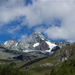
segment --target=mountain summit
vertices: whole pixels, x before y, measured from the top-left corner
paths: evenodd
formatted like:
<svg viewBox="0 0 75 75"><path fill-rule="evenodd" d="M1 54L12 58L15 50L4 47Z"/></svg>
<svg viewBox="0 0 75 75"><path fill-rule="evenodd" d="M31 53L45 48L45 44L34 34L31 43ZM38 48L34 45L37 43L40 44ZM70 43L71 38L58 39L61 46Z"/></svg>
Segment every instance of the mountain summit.
<svg viewBox="0 0 75 75"><path fill-rule="evenodd" d="M29 36L30 40L32 40L34 42L41 42L41 40L46 40L46 38L39 32L35 32L35 31Z"/></svg>

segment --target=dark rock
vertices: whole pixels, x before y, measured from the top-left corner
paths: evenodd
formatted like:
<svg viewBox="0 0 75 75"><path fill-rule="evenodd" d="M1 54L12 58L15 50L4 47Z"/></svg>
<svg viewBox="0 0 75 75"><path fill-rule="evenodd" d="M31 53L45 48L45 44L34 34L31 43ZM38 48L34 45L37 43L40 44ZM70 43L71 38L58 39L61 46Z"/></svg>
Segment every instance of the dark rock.
<svg viewBox="0 0 75 75"><path fill-rule="evenodd" d="M40 58L42 58L47 56L49 56L40 52L38 52L34 51L36 52L24 53L23 53L17 56L13 57L13 59L20 60L26 62L27 62Z"/></svg>
<svg viewBox="0 0 75 75"><path fill-rule="evenodd" d="M58 46L57 46L55 47L50 51L54 52L58 50L59 49L61 48Z"/></svg>
<svg viewBox="0 0 75 75"><path fill-rule="evenodd" d="M49 45L43 40L41 40L40 45L36 47L35 46L35 50L50 50Z"/></svg>

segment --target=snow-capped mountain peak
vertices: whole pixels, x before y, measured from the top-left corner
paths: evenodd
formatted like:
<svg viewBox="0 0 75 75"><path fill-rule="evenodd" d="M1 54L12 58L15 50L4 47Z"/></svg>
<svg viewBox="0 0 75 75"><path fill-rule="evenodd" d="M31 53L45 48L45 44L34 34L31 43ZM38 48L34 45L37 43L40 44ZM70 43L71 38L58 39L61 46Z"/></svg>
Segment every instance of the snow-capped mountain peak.
<svg viewBox="0 0 75 75"><path fill-rule="evenodd" d="M29 37L30 41L36 43L37 42L41 42L41 40L46 40L46 38L39 32L33 32Z"/></svg>
<svg viewBox="0 0 75 75"><path fill-rule="evenodd" d="M31 50L34 51L39 51L37 50L44 52L42 51L47 52L51 52L53 48L55 48L57 45L56 44L51 42L44 37L40 32L33 32L29 37L27 40L29 41L25 42L21 42L23 41L17 42L14 40L9 40L3 43L2 46L10 50L16 50L26 52L30 52ZM53 51L54 51L54 50L53 49Z"/></svg>
<svg viewBox="0 0 75 75"><path fill-rule="evenodd" d="M40 44L38 43L36 43L32 46L35 47L36 47Z"/></svg>
<svg viewBox="0 0 75 75"><path fill-rule="evenodd" d="M5 42L1 45L7 48L10 48L11 46L15 46L15 47L19 44L14 40L9 40Z"/></svg>

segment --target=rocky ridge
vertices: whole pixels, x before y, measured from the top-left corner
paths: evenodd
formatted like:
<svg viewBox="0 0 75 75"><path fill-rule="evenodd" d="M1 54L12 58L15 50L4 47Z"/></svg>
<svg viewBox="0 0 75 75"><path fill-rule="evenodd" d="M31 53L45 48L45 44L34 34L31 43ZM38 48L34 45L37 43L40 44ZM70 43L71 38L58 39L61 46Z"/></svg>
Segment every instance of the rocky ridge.
<svg viewBox="0 0 75 75"><path fill-rule="evenodd" d="M28 49L28 51L33 50L35 51L36 50L44 51L49 52L51 52L52 49L57 46L56 44L51 42L44 37L40 32L33 32L28 38L27 40L29 41L24 42L20 41L22 42L17 42L14 40L9 40L5 42L2 44L1 43L2 47L3 47L7 49L12 50L22 51L26 52Z"/></svg>

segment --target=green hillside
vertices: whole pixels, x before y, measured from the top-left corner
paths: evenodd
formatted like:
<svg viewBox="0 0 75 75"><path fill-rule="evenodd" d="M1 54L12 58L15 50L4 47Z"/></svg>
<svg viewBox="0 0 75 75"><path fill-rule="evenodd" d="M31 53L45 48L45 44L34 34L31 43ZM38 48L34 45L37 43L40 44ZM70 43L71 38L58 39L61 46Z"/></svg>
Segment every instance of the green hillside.
<svg viewBox="0 0 75 75"><path fill-rule="evenodd" d="M29 63L28 63L25 65L24 65L20 68L24 71L32 73L33 75L37 74L35 75L42 75L43 73L43 75L47 74L50 75L51 72L52 73L52 70L54 67L55 71L59 72L57 71L65 68L60 66L62 66L63 63L64 65L65 60L67 65L68 65L72 63L74 64L74 63L70 61L74 61L75 57L75 43L71 45L70 46L66 46L61 49L57 51L52 55L46 58L39 60L41 61L37 61L37 60L32 62L31 64ZM69 65L71 66L68 66L70 69L72 65ZM57 74L55 72L55 74L56 75L59 75ZM29 64L30 65L26 65L28 64ZM54 75L54 74L53 74L51 74L52 75ZM63 75L63 73L61 74ZM68 61L68 62L67 63L67 61ZM66 68L66 65L65 66ZM64 73L64 75L65 75L65 74Z"/></svg>

